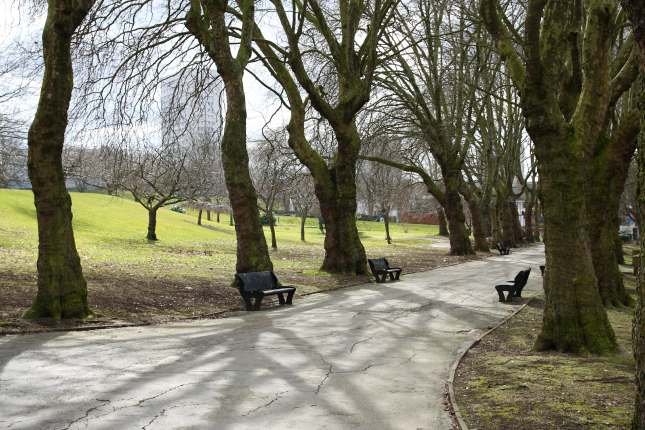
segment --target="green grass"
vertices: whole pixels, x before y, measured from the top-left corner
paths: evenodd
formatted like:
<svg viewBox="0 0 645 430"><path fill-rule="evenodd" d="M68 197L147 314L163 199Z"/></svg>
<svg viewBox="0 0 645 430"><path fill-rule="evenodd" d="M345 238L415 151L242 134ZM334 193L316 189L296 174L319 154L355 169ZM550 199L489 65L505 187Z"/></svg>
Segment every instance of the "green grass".
<svg viewBox="0 0 645 430"><path fill-rule="evenodd" d="M146 240L147 214L144 208L129 199L91 193L72 193L75 238L84 269L88 273L102 276L107 274L131 277L177 279L194 278L211 279L221 272L230 278L235 268L235 230L228 225L228 215L222 214L220 223L203 220L204 226L197 226L195 214L181 214L165 209L159 211L157 228L158 242L151 243ZM37 229L32 195L30 191L0 189L0 272L9 271L15 274L34 274L37 254ZM324 236L319 232L317 219L307 219L306 243L300 242L298 218L279 216L277 228L278 250L271 253L276 271L294 271L309 277L325 276L317 270L322 262ZM359 232L368 254L392 254L426 252L430 243L429 238L438 232L436 226L401 224L392 225L391 232L395 242L389 247L384 240L383 224L375 222L357 222ZM269 230L265 227L265 236L270 240Z"/></svg>

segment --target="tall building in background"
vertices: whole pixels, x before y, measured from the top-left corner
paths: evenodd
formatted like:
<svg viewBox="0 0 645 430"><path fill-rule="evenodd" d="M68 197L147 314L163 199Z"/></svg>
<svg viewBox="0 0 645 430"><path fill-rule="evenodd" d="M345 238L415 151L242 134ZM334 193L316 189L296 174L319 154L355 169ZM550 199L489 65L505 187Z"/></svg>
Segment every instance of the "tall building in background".
<svg viewBox="0 0 645 430"><path fill-rule="evenodd" d="M187 144L196 139L217 138L221 123L220 107L219 103L222 87L220 82L210 81L208 85L200 80L183 77L182 78L168 81L161 87L161 117L162 139L164 143L177 142L183 144Z"/></svg>

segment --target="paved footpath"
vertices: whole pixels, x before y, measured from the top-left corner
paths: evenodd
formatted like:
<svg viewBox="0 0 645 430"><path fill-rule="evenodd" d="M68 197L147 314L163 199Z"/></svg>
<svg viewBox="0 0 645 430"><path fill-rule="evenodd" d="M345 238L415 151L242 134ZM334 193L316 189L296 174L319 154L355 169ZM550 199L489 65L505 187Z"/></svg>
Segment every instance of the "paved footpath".
<svg viewBox="0 0 645 430"><path fill-rule="evenodd" d="M519 307L498 302L493 286L495 281L512 279L518 270L529 266L533 269L526 289L527 295L536 294L542 282L537 265L543 262L543 247L537 246L501 256L416 274L404 275L402 282L352 287L296 300L294 306L254 313L243 313L229 318L87 332L55 333L0 337L0 429L316 429L451 429L450 418L444 408L444 387L450 365L464 345Z"/></svg>

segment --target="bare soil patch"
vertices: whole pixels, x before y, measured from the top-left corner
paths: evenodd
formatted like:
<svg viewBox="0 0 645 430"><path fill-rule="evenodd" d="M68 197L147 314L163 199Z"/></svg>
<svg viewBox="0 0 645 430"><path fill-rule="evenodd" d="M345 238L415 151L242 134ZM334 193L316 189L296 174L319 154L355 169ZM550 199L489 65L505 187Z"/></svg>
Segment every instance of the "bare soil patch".
<svg viewBox="0 0 645 430"><path fill-rule="evenodd" d="M21 273L0 269L0 335L43 331L103 327L107 326L148 324L190 318L211 318L224 316L226 312L240 310L241 302L237 290L231 287L232 273L226 270L214 271L208 279L202 277L168 278L161 273L150 278L131 273L120 272L113 266L94 266L85 273L88 284L88 299L94 316L86 320L75 320L56 323L48 320L28 321L21 318L30 305L37 290L35 273ZM371 276L332 275L324 273L313 274L294 268L280 270L279 275L281 282L298 286L299 295L371 282ZM421 251L411 249L407 252L389 253L391 265L398 265L404 268L404 274L428 270L481 257L453 257L437 251ZM317 256L291 249L280 253L283 257L293 261L309 261Z"/></svg>

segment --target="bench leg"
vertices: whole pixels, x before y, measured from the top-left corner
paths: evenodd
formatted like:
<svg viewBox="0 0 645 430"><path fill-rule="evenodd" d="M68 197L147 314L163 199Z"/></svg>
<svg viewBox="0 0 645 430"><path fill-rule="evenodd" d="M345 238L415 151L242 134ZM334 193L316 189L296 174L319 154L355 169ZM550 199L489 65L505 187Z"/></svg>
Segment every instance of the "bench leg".
<svg viewBox="0 0 645 430"><path fill-rule="evenodd" d="M510 292L509 290L506 298L506 302L511 302L513 297L514 297L514 290L511 290Z"/></svg>
<svg viewBox="0 0 645 430"><path fill-rule="evenodd" d="M498 285L494 287L495 288L498 294L499 298L499 302L504 302L506 301L503 293L502 286Z"/></svg>
<svg viewBox="0 0 645 430"><path fill-rule="evenodd" d="M243 298L245 305L246 310L249 311L253 310L253 307L252 302L250 297L243 297Z"/></svg>
<svg viewBox="0 0 645 430"><path fill-rule="evenodd" d="M285 303L284 293L279 293L277 294L278 296L279 304L282 305L286 304Z"/></svg>
<svg viewBox="0 0 645 430"><path fill-rule="evenodd" d="M394 281L395 279L394 273L390 272L388 273L391 281Z"/></svg>
<svg viewBox="0 0 645 430"><path fill-rule="evenodd" d="M286 304L291 305L292 305L292 301L295 291L289 291L287 295Z"/></svg>
<svg viewBox="0 0 645 430"><path fill-rule="evenodd" d="M401 272L402 271L397 271L395 274L395 280L399 280Z"/></svg>
<svg viewBox="0 0 645 430"><path fill-rule="evenodd" d="M255 297L254 310L256 311L260 310L261 305L263 298L263 296L259 295Z"/></svg>

